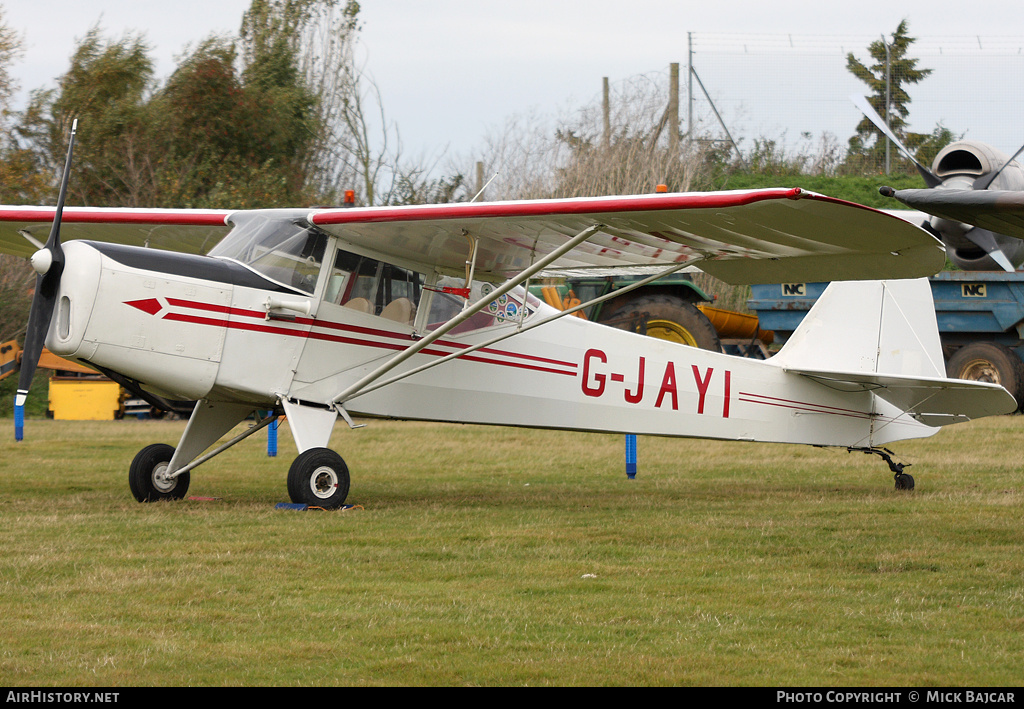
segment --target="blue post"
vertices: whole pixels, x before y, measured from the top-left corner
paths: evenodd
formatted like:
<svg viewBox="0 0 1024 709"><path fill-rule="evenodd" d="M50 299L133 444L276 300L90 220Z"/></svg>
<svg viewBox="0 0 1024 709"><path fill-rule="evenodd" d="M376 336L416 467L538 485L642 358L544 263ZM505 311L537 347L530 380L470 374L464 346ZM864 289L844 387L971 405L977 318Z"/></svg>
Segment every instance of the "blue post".
<svg viewBox="0 0 1024 709"><path fill-rule="evenodd" d="M268 427L268 432L267 453L268 457L276 457L277 453L277 441L279 420L275 419ZM268 412L268 415L272 415L272 412Z"/></svg>
<svg viewBox="0 0 1024 709"><path fill-rule="evenodd" d="M628 479L635 479L637 471L637 439L635 434L627 434L625 438L626 472Z"/></svg>
<svg viewBox="0 0 1024 709"><path fill-rule="evenodd" d="M15 431L15 440L19 441L23 440L24 418L24 405L15 404L14 409Z"/></svg>

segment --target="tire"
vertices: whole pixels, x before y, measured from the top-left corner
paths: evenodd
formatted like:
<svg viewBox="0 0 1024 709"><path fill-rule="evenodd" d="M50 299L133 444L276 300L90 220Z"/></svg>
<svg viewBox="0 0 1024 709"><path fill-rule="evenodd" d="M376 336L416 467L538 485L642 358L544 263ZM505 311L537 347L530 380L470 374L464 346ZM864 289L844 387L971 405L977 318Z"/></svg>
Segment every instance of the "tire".
<svg viewBox="0 0 1024 709"><path fill-rule="evenodd" d="M183 498L187 492L190 482L190 473L185 473L169 480L164 475L175 450L172 446L165 444L153 444L141 450L132 461L129 472L129 485L134 498L140 502L150 502Z"/></svg>
<svg viewBox="0 0 1024 709"><path fill-rule="evenodd" d="M337 509L343 505L348 495L350 484L350 476L347 466L341 456L328 448L313 448L302 453L296 458L289 469L287 485L291 502L329 509Z"/></svg>
<svg viewBox="0 0 1024 709"><path fill-rule="evenodd" d="M951 356L947 364L947 376L952 378L994 383L1001 385L1017 400L1019 409L1024 400L1024 363L1012 350L1001 344L989 342L978 342L961 347Z"/></svg>
<svg viewBox="0 0 1024 709"><path fill-rule="evenodd" d="M640 315L647 314L647 335L710 351L721 352L722 346L716 330L706 316L692 304L674 296L666 295L651 295L638 297L624 304L614 311L607 320L627 319L635 314Z"/></svg>
<svg viewBox="0 0 1024 709"><path fill-rule="evenodd" d="M905 490L909 491L914 489L915 483L914 478L910 475L905 473L901 473L895 476L895 490Z"/></svg>

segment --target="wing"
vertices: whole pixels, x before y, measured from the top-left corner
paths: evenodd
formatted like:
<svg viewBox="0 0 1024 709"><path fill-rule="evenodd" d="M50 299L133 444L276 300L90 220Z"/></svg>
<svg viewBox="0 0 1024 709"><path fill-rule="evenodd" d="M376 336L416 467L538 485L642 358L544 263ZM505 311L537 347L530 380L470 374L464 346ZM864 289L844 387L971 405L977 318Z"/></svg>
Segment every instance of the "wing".
<svg viewBox="0 0 1024 709"><path fill-rule="evenodd" d="M308 222L338 236L342 241L383 258L462 275L472 243L477 245L476 276L481 279L500 280L513 276L590 226L601 225L597 235L553 264L551 268L619 268L693 263L709 274L731 283L892 278L909 278L935 274L945 262L941 243L922 229L882 212L794 188L728 192L665 194L593 198L316 210L266 210L268 217ZM149 210L66 208L62 223L62 237L110 241L205 254L229 229L232 212L211 210ZM24 256L32 254L48 232L54 208L0 207L0 250Z"/></svg>
<svg viewBox="0 0 1024 709"><path fill-rule="evenodd" d="M344 209L312 212L309 221L356 247L381 251L410 263L426 264L454 273L464 273L469 239L478 240L476 273L479 278L503 279L523 270L539 255L547 254L576 234L593 225L601 225L600 233L556 263L551 268L584 268L631 267L692 262L707 273L734 284L787 281L904 278L932 275L943 268L944 252L939 241L921 229L889 215L862 206L794 189L666 194L615 197Z"/></svg>
<svg viewBox="0 0 1024 709"><path fill-rule="evenodd" d="M913 208L942 218L973 225L1001 234L1024 239L1024 192L1015 191L935 189L892 190L891 196Z"/></svg>
<svg viewBox="0 0 1024 709"><path fill-rule="evenodd" d="M158 248L189 253L204 254L229 232L228 218L232 212L213 210L146 210L138 209L66 207L62 213L61 240L84 239ZM47 237L55 214L54 207L0 206L0 252L26 257L38 250Z"/></svg>

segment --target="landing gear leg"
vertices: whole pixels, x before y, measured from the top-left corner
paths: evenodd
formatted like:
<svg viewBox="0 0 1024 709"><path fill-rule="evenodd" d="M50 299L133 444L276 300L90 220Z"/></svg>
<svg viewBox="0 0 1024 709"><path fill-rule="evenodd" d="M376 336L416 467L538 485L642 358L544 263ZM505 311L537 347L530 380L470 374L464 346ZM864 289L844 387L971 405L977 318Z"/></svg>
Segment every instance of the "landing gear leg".
<svg viewBox="0 0 1024 709"><path fill-rule="evenodd" d="M905 468L910 466L911 464L896 463L893 459L893 452L884 448L848 448L848 451L859 451L868 454L872 454L880 456L888 465L890 469L894 474L895 486L895 490L913 490L915 485L913 477L908 474L903 472Z"/></svg>

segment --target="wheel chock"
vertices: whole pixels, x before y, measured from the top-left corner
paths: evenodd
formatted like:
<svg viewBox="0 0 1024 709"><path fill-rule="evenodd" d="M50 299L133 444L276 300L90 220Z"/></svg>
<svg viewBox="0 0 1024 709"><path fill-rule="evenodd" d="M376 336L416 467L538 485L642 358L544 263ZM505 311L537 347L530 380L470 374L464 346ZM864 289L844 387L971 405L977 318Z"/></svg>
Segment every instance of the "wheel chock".
<svg viewBox="0 0 1024 709"><path fill-rule="evenodd" d="M284 502L275 504L275 509L301 511L313 510L326 511L324 507L312 506L301 503L282 503ZM339 511L344 511L354 509L363 509L363 505L345 505L339 508Z"/></svg>

